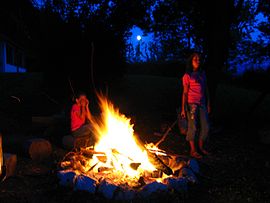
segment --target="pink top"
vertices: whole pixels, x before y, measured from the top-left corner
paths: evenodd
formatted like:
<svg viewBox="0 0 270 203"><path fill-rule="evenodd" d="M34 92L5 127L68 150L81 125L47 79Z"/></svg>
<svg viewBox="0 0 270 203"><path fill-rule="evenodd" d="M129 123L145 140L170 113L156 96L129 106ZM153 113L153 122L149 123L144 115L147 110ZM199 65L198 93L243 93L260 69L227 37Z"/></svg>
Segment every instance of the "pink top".
<svg viewBox="0 0 270 203"><path fill-rule="evenodd" d="M77 113L80 113L80 106L77 104L73 104L72 108L71 109L71 131L74 131L81 127L85 122L85 119L80 119L82 118L78 117Z"/></svg>
<svg viewBox="0 0 270 203"><path fill-rule="evenodd" d="M188 88L188 103L193 103L203 105L205 104L205 95L206 81L206 77L205 72L192 72L191 74L185 73L183 77L183 85L186 86L187 84Z"/></svg>

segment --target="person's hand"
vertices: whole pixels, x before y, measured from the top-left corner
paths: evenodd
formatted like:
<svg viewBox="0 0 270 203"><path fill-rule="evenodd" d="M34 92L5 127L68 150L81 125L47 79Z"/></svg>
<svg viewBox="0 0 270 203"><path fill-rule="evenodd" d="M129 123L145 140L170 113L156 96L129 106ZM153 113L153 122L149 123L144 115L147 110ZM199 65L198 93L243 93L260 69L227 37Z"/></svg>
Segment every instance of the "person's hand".
<svg viewBox="0 0 270 203"><path fill-rule="evenodd" d="M184 110L180 112L182 113L180 114L181 118L186 118L186 112Z"/></svg>
<svg viewBox="0 0 270 203"><path fill-rule="evenodd" d="M211 108L209 104L207 107L208 114L212 113L211 112Z"/></svg>
<svg viewBox="0 0 270 203"><path fill-rule="evenodd" d="M87 111L89 111L89 101L90 100L86 99L86 106L85 106Z"/></svg>

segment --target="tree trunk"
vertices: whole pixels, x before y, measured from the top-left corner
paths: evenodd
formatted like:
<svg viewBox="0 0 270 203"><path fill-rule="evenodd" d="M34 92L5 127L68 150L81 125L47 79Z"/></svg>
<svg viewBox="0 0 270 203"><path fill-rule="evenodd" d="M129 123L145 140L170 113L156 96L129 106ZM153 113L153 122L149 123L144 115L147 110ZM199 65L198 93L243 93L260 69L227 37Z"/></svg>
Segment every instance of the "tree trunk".
<svg viewBox="0 0 270 203"><path fill-rule="evenodd" d="M2 136L0 133L0 177L2 173L3 160L3 156L2 145Z"/></svg>

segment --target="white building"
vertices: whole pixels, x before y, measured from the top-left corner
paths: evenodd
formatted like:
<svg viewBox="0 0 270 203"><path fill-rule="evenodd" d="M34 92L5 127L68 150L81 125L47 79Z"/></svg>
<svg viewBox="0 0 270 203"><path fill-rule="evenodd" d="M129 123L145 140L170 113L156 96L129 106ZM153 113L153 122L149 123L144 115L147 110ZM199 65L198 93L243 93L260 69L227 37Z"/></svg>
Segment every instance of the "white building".
<svg viewBox="0 0 270 203"><path fill-rule="evenodd" d="M10 73L19 73L26 72L25 63L25 56L23 48L20 47L10 40L0 35L0 74L1 72Z"/></svg>

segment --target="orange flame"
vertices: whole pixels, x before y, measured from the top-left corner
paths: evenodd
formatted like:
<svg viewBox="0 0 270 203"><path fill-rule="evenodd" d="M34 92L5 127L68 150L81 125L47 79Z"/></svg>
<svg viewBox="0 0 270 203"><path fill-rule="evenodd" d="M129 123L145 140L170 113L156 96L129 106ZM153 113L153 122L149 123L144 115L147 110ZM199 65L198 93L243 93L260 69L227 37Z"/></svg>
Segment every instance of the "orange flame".
<svg viewBox="0 0 270 203"><path fill-rule="evenodd" d="M104 164L104 166L111 168L116 172L119 172L132 178L138 178L145 171L154 171L155 167L152 165L148 159L147 153L144 147L139 144L134 135L133 125L130 123L130 119L121 114L118 109L115 109L113 105L102 95L98 95L102 112L102 117L100 122L92 120L92 124L97 141L95 145L95 151L105 152L107 159L105 164L98 161L97 158L93 158L91 162L93 163ZM135 163L139 165L135 170L131 165Z"/></svg>

